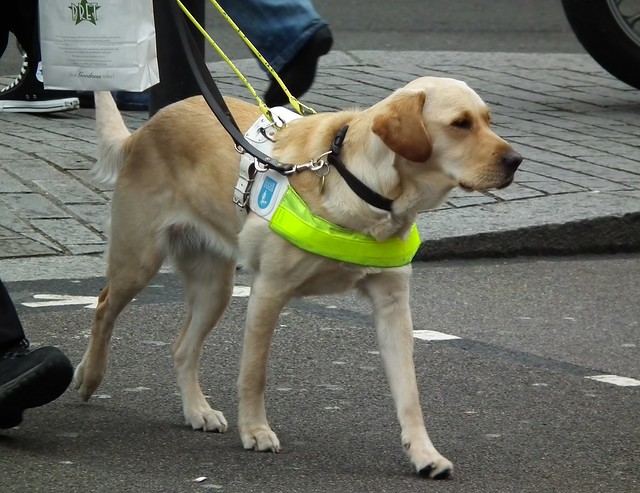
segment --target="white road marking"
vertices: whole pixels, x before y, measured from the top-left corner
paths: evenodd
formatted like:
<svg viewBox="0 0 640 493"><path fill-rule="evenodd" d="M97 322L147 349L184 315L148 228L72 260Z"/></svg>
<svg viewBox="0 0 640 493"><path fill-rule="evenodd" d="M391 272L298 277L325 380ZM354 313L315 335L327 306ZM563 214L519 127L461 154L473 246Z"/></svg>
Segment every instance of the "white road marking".
<svg viewBox="0 0 640 493"><path fill-rule="evenodd" d="M84 308L94 309L97 307L98 297L96 296L81 296L45 293L33 295L35 300L41 300L43 301L23 302L22 305L32 308L38 308L52 306L84 305ZM250 294L250 287L246 286L234 286L233 293L233 297L248 297Z"/></svg>
<svg viewBox="0 0 640 493"><path fill-rule="evenodd" d="M47 301L31 302L27 302L21 303L25 306L34 308L52 306L77 305L85 305L84 308L96 308L98 297L92 296L80 296L64 295L50 294L44 293L46 294L35 294L34 299L46 300Z"/></svg>
<svg viewBox="0 0 640 493"><path fill-rule="evenodd" d="M413 337L418 339L430 341L438 341L449 340L460 339L460 337L435 331L429 330L413 330Z"/></svg>
<svg viewBox="0 0 640 493"><path fill-rule="evenodd" d="M248 297L250 294L251 288L247 286L234 286L233 291L233 296L236 297Z"/></svg>
<svg viewBox="0 0 640 493"><path fill-rule="evenodd" d="M164 346L171 344L172 343L161 341L155 341L143 340L145 341L140 341L142 345L143 344L153 346L159 346L157 347Z"/></svg>
<svg viewBox="0 0 640 493"><path fill-rule="evenodd" d="M124 388L123 391L128 392L141 392L149 390L151 390L152 389L144 386L137 386L139 387L129 388Z"/></svg>
<svg viewBox="0 0 640 493"><path fill-rule="evenodd" d="M640 386L640 381L632 378L622 376L614 375L596 375L584 377L585 378L624 387Z"/></svg>

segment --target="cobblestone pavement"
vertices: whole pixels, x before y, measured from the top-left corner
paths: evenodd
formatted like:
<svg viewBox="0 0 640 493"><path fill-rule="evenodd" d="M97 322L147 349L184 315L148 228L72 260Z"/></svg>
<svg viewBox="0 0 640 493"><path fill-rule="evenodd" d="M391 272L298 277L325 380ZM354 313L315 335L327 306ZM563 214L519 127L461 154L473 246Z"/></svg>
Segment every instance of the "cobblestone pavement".
<svg viewBox="0 0 640 493"><path fill-rule="evenodd" d="M322 59L316 83L304 102L320 111L371 105L408 81L426 74L464 79L492 107L495 130L514 145L525 158L513 185L503 190L481 193L454 192L444 206L420 217L419 226L424 242L417 258L423 259L453 256L508 255L527 253L565 253L640 249L640 92L612 78L586 55L490 53L354 51L332 53ZM95 160L94 110L82 110L45 116L0 113L0 273L5 281L102 275L104 267L102 255L106 245L105 227L111 190L98 187L91 180L89 171ZM223 94L248 98L248 94L223 63L209 64ZM241 60L238 65L261 94L267 79L252 60ZM125 112L126 122L135 129L146 121L146 112ZM0 85L10 84L13 76L0 77Z"/></svg>

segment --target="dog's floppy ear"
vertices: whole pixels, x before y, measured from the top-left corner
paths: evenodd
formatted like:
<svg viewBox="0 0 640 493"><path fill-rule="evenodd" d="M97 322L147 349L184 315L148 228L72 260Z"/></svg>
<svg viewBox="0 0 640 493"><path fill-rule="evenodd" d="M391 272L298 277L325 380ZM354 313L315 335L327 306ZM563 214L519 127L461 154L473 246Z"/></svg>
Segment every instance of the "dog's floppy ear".
<svg viewBox="0 0 640 493"><path fill-rule="evenodd" d="M391 150L410 161L423 162L429 158L432 148L431 142L422 118L422 112L426 97L425 92L412 92L392 99L387 105L382 106L380 113L373 120L372 130Z"/></svg>

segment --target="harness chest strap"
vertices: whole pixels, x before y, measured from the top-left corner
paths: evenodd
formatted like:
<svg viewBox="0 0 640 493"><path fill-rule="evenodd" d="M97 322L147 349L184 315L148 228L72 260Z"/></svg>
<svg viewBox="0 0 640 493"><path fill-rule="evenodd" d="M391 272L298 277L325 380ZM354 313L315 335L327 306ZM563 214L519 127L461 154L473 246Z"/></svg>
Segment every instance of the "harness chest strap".
<svg viewBox="0 0 640 493"><path fill-rule="evenodd" d="M332 259L370 267L399 267L411 263L421 243L417 228L414 224L406 241L399 238L392 238L385 241L377 241L373 237L342 228L312 213L293 188L289 186L269 223L270 229L300 248L318 255Z"/></svg>

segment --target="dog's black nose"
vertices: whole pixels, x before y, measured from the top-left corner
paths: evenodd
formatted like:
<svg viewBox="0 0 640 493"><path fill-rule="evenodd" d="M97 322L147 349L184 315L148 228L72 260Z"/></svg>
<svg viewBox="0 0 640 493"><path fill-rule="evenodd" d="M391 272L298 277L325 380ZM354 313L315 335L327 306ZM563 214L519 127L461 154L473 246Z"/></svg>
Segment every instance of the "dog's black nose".
<svg viewBox="0 0 640 493"><path fill-rule="evenodd" d="M502 165L510 171L515 172L521 163L523 159L521 155L514 151L509 151L502 156L501 161Z"/></svg>

